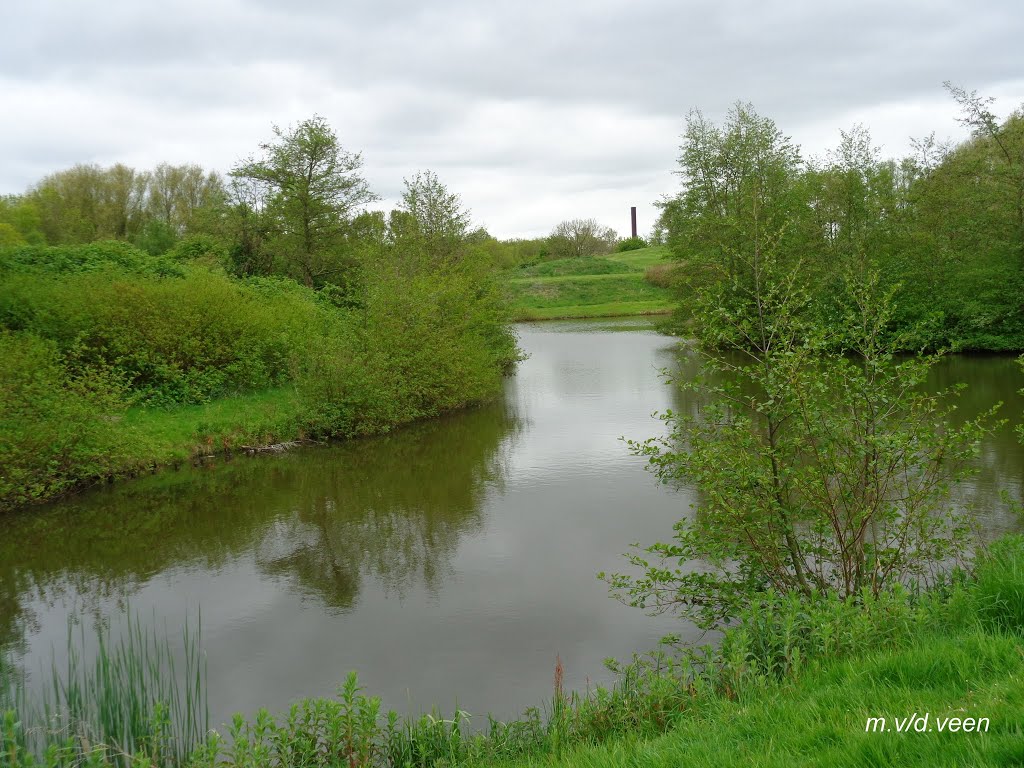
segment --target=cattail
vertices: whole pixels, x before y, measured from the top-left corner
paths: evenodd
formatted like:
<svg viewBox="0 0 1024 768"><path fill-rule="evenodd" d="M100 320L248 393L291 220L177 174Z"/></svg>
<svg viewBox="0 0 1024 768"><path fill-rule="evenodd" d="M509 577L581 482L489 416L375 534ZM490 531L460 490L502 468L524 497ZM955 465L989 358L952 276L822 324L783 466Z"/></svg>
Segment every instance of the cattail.
<svg viewBox="0 0 1024 768"><path fill-rule="evenodd" d="M554 678L555 695L557 700L560 701L564 698L563 689L564 669L560 655L556 655L556 664Z"/></svg>

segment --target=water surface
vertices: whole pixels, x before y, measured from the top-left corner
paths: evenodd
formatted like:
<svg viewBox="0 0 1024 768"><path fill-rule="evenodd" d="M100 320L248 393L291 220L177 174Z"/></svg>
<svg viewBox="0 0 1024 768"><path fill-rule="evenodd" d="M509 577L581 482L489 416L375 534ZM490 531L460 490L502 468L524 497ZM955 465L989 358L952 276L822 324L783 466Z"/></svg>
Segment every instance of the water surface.
<svg viewBox="0 0 1024 768"><path fill-rule="evenodd" d="M122 626L126 607L175 634L185 619L201 616L213 719L221 723L234 711L281 710L299 696L331 695L352 668L370 691L401 712L420 712L434 705L509 718L549 696L556 654L561 656L571 688L610 680L601 660L649 650L668 632L697 635L672 617L651 618L613 601L594 573L619 569L628 544L668 539L673 522L690 513L691 494L659 487L619 437L644 438L660 432L652 411L693 407L662 380L661 369L691 374L694 363L678 354L675 340L657 334L641 321L586 321L520 326L521 344L530 356L507 383L504 401L371 439L298 450L281 457L248 458L138 480L0 521L0 640L32 671L64 651L68 620ZM971 384L961 409L968 415L1002 398L1015 421L1024 410L1016 391L1024 382L1012 359L952 358L934 371L934 387L964 380ZM1006 429L983 445L981 473L966 492L985 509L987 526L995 533L1017 525L996 500L1003 488L1020 499L1024 482L1024 450Z"/></svg>

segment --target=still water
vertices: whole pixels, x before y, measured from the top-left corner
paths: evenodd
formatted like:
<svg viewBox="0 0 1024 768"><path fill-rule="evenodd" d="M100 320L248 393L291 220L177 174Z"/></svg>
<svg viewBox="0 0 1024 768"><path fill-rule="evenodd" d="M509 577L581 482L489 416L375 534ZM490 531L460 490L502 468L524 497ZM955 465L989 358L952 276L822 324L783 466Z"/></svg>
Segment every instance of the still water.
<svg viewBox="0 0 1024 768"><path fill-rule="evenodd" d="M126 609L176 636L183 621L201 619L212 719L219 724L236 711L283 710L296 697L330 695L351 669L384 706L412 714L438 707L509 718L549 696L556 654L563 660L568 688L610 680L601 660L649 650L668 632L698 637L677 619L650 616L612 601L595 572L621 569L630 542L666 540L676 519L690 514L691 495L658 486L620 439L659 434L652 411L692 407L660 376L662 370L690 373L694 363L641 320L542 323L520 327L521 345L530 356L507 382L504 401L373 439L302 449L280 457L245 459L160 475L89 493L71 501L0 521L0 642L32 672L64 656L69 617L89 629L98 621L121 627ZM1015 424L1024 410L1020 369L1007 357L950 358L934 372L934 386L968 382L961 410L967 416L1001 399ZM1008 428L984 443L978 477L962 492L980 505L993 534L1019 525L998 501L1001 489L1020 500L1024 486L1024 450Z"/></svg>

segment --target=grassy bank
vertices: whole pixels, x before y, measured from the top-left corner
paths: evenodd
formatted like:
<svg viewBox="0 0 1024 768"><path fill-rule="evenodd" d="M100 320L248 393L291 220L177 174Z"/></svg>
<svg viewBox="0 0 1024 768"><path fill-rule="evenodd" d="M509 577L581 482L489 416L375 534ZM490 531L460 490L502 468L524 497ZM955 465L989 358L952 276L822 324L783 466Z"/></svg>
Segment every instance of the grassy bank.
<svg viewBox="0 0 1024 768"><path fill-rule="evenodd" d="M511 763L518 766L674 768L678 766L850 766L1019 766L1024 758L1024 661L1020 637L988 632L977 628L948 635L928 633L904 648L872 653L838 663L826 664L794 680L734 699L716 697L679 720L675 728L662 737L646 740L625 737L597 747L577 748L557 760L535 758ZM927 720L914 719L915 728L907 728L906 719L916 716ZM885 718L884 726L871 718Z"/></svg>
<svg viewBox="0 0 1024 768"><path fill-rule="evenodd" d="M657 246L605 256L567 259L544 262L508 272L512 297L513 315L516 320L538 320L658 314L670 312L675 304L671 293L664 285L652 282L651 277L668 264L667 248Z"/></svg>
<svg viewBox="0 0 1024 768"><path fill-rule="evenodd" d="M1024 537L1000 541L971 577L959 576L933 591L916 595L899 590L846 602L824 597L809 601L770 594L755 595L737 624L725 630L717 646L655 653L620 667L617 685L581 694L562 691L562 665L555 663L553 697L513 722L472 720L465 712L408 719L381 710L380 700L366 695L353 673L339 688L337 698L301 700L279 717L262 710L251 722L238 715L226 729L211 732L207 741L182 751L172 735L187 731L196 711L179 703L176 716L166 719L160 707L139 704L141 691L167 688L147 678L144 685L104 673L102 664L83 677L110 706L100 712L81 709L93 721L64 724L51 734L17 698L0 725L0 765L21 768L36 765L171 765L170 755L190 753L189 766L490 766L714 766L1019 765L1024 758ZM114 742L103 729L124 728L128 717L115 715L123 704L125 713L149 712ZM111 658L125 658L133 669L140 641L130 650L110 648ZM41 763L32 758L31 739L49 745ZM202 687L192 683L187 695L200 702ZM0 709L4 707L5 689L0 684ZM125 756L121 744L137 745Z"/></svg>

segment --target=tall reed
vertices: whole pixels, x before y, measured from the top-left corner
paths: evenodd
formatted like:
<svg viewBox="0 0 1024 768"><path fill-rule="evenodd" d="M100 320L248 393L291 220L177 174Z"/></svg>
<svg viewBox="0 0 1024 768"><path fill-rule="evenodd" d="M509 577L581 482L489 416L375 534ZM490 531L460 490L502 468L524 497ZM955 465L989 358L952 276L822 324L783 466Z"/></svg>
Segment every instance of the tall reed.
<svg viewBox="0 0 1024 768"><path fill-rule="evenodd" d="M198 621L194 628L186 621L182 629L183 649L182 663L177 662L169 636L145 624L128 612L126 630L115 638L108 627L95 628L96 652L87 659L85 628L76 634L72 625L68 628L66 669L61 669L55 658L51 663L49 685L34 690L8 673L0 682L0 708L12 707L17 716L19 747L29 753L40 755L55 749L71 760L87 757L94 760L101 755L108 762L125 766L142 755L156 765L185 764L194 749L206 741L210 726L207 699L205 658L201 650L201 630Z"/></svg>

